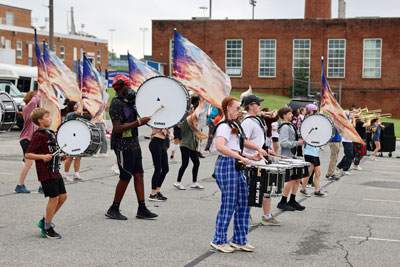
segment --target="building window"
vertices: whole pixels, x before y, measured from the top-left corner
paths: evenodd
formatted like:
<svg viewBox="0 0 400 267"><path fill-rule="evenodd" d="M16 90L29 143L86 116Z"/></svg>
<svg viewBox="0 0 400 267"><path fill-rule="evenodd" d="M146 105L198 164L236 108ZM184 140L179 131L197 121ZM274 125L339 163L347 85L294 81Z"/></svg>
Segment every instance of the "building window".
<svg viewBox="0 0 400 267"><path fill-rule="evenodd" d="M97 64L100 65L101 59L101 52L99 49L97 52Z"/></svg>
<svg viewBox="0 0 400 267"><path fill-rule="evenodd" d="M17 41L16 44L16 56L18 59L22 59L23 55L22 47L22 43L21 41Z"/></svg>
<svg viewBox="0 0 400 267"><path fill-rule="evenodd" d="M311 40L307 39L295 39L293 45L293 76L298 79L308 79L310 74L310 56L311 44Z"/></svg>
<svg viewBox="0 0 400 267"><path fill-rule="evenodd" d="M382 39L364 39L363 63L363 78L380 78L381 76L381 63L382 43Z"/></svg>
<svg viewBox="0 0 400 267"><path fill-rule="evenodd" d="M345 76L345 68L346 46L346 40L344 39L329 39L328 42L328 56L327 73L327 77L330 78L344 78Z"/></svg>
<svg viewBox="0 0 400 267"><path fill-rule="evenodd" d="M226 40L226 72L229 76L234 77L242 77L242 40Z"/></svg>
<svg viewBox="0 0 400 267"><path fill-rule="evenodd" d="M169 46L169 63L170 67L169 70L169 74L172 78L173 72L173 65L174 49L174 39L170 39Z"/></svg>
<svg viewBox="0 0 400 267"><path fill-rule="evenodd" d="M10 25L13 26L14 24L14 14L11 12L6 12L6 25Z"/></svg>
<svg viewBox="0 0 400 267"><path fill-rule="evenodd" d="M66 47L62 46L60 48L60 58L63 62L65 59L65 48Z"/></svg>
<svg viewBox="0 0 400 267"><path fill-rule="evenodd" d="M259 43L259 77L276 77L276 40L269 40L265 39L267 40L260 40Z"/></svg>

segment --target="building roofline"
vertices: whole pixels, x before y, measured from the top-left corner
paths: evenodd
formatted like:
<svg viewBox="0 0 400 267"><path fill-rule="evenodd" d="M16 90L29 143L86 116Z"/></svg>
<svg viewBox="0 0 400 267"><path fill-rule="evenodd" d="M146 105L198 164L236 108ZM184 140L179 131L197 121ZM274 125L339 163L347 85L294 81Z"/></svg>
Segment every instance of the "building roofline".
<svg viewBox="0 0 400 267"><path fill-rule="evenodd" d="M59 37L69 39L73 39L77 40L94 42L103 43L107 43L108 45L108 40L95 38L93 37L89 37L76 35L72 35L59 33L54 33L54 37ZM34 28L29 28L16 26L12 26L3 24L0 24L0 30L4 30L11 31L26 33L34 34ZM49 35L49 31L45 31L37 30L37 34L40 35Z"/></svg>
<svg viewBox="0 0 400 267"><path fill-rule="evenodd" d="M8 7L18 9L29 11L31 11L33 10L19 7L13 6L2 4L0 4L0 6Z"/></svg>
<svg viewBox="0 0 400 267"><path fill-rule="evenodd" d="M217 22L224 21L300 21L298 20L305 21L327 21L358 20L381 20L396 19L400 20L400 17L371 17L365 16L367 17L363 17L341 18L314 18L310 19L300 18L294 18L272 19L226 19L198 20L188 19L184 20L164 19L153 19L152 21L156 22L160 21L173 22L171 21L181 22L185 22L189 21L196 22L206 22L219 21Z"/></svg>

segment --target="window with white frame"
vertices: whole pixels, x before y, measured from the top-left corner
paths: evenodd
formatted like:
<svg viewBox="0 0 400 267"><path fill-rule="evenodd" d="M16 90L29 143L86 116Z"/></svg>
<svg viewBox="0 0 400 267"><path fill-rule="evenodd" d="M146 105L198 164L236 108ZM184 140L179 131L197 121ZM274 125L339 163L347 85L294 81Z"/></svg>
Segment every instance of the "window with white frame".
<svg viewBox="0 0 400 267"><path fill-rule="evenodd" d="M66 47L62 46L60 48L60 58L63 62L65 59L65 48Z"/></svg>
<svg viewBox="0 0 400 267"><path fill-rule="evenodd" d="M18 59L22 59L23 55L22 46L22 41L17 41L16 44L16 56Z"/></svg>
<svg viewBox="0 0 400 267"><path fill-rule="evenodd" d="M327 73L327 77L330 78L344 78L345 76L345 68L346 46L346 40L344 39L329 39L328 42L328 56Z"/></svg>
<svg viewBox="0 0 400 267"><path fill-rule="evenodd" d="M381 76L381 63L382 43L382 39L364 39L363 62L363 78L380 78Z"/></svg>
<svg viewBox="0 0 400 267"><path fill-rule="evenodd" d="M169 46L169 64L170 68L169 69L169 74L172 78L173 72L173 66L174 50L174 39L170 39Z"/></svg>
<svg viewBox="0 0 400 267"><path fill-rule="evenodd" d="M10 12L6 12L6 25L10 25L13 26L14 24L14 13Z"/></svg>
<svg viewBox="0 0 400 267"><path fill-rule="evenodd" d="M293 76L296 77L301 77L308 78L310 73L310 60L311 40L307 39L295 39L293 43Z"/></svg>
<svg viewBox="0 0 400 267"><path fill-rule="evenodd" d="M234 77L241 77L242 75L242 40L226 40L226 72L229 76Z"/></svg>
<svg viewBox="0 0 400 267"><path fill-rule="evenodd" d="M100 64L101 62L101 51L99 50L97 50L97 64Z"/></svg>
<svg viewBox="0 0 400 267"><path fill-rule="evenodd" d="M259 41L259 77L276 77L276 40L268 39L263 39Z"/></svg>

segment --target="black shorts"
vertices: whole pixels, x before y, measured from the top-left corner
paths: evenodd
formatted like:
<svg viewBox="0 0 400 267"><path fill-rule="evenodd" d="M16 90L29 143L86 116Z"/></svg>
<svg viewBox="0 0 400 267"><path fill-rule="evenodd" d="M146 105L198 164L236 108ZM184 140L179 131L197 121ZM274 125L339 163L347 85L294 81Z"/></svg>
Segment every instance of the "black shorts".
<svg viewBox="0 0 400 267"><path fill-rule="evenodd" d="M272 141L274 142L278 142L279 140L279 138L277 137L272 137Z"/></svg>
<svg viewBox="0 0 400 267"><path fill-rule="evenodd" d="M164 141L164 147L167 149L169 149L170 145L170 142L169 135L167 134Z"/></svg>
<svg viewBox="0 0 400 267"><path fill-rule="evenodd" d="M304 157L305 161L310 163L314 165L315 167L320 166L320 161L319 157L316 157L308 155L304 155Z"/></svg>
<svg viewBox="0 0 400 267"><path fill-rule="evenodd" d="M22 139L24 140L20 140L20 144L22 148L23 152L23 154L24 156L29 146L30 142L30 140L26 139Z"/></svg>
<svg viewBox="0 0 400 267"><path fill-rule="evenodd" d="M114 150L117 157L118 164L120 172L120 179L126 180L130 180L132 177L132 175L138 173L143 174L144 172L142 164L142 156L141 147L131 149L127 150Z"/></svg>
<svg viewBox="0 0 400 267"><path fill-rule="evenodd" d="M55 179L51 179L46 181L42 181L41 183L45 197L48 197L53 198L58 196L62 194L66 194L66 191L63 179L62 178L59 178Z"/></svg>
<svg viewBox="0 0 400 267"><path fill-rule="evenodd" d="M175 139L182 139L181 128L177 127L176 125L173 129L174 140Z"/></svg>

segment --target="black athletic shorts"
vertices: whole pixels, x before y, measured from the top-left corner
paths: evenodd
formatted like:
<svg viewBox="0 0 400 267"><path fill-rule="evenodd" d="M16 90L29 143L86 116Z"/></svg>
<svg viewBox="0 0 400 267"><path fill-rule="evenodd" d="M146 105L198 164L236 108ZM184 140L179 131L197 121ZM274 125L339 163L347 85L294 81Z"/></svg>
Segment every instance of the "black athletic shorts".
<svg viewBox="0 0 400 267"><path fill-rule="evenodd" d="M174 139L182 139L181 128L180 128L176 126L173 128L173 131Z"/></svg>
<svg viewBox="0 0 400 267"><path fill-rule="evenodd" d="M131 179L133 174L138 173L139 173L143 174L144 172L142 164L142 154L140 146L136 147L138 148L135 148L127 150L120 150L114 149L114 151L117 157L120 174L119 178L125 180L129 180Z"/></svg>
<svg viewBox="0 0 400 267"><path fill-rule="evenodd" d="M66 190L63 179L62 178L59 178L55 179L51 179L46 181L42 181L41 183L45 197L48 197L53 198L66 193Z"/></svg>
<svg viewBox="0 0 400 267"><path fill-rule="evenodd" d="M23 152L23 154L24 156L26 152L30 143L30 140L26 139L22 139L24 140L20 140L20 144L22 148Z"/></svg>
<svg viewBox="0 0 400 267"><path fill-rule="evenodd" d="M320 166L320 161L319 157L316 157L308 155L304 155L304 157L305 161L311 163L312 165L313 163L315 167Z"/></svg>
<svg viewBox="0 0 400 267"><path fill-rule="evenodd" d="M169 149L170 145L170 141L168 133L165 137L164 142L164 147L167 149Z"/></svg>
<svg viewBox="0 0 400 267"><path fill-rule="evenodd" d="M279 138L277 137L272 137L272 141L274 142L278 142L279 140Z"/></svg>

